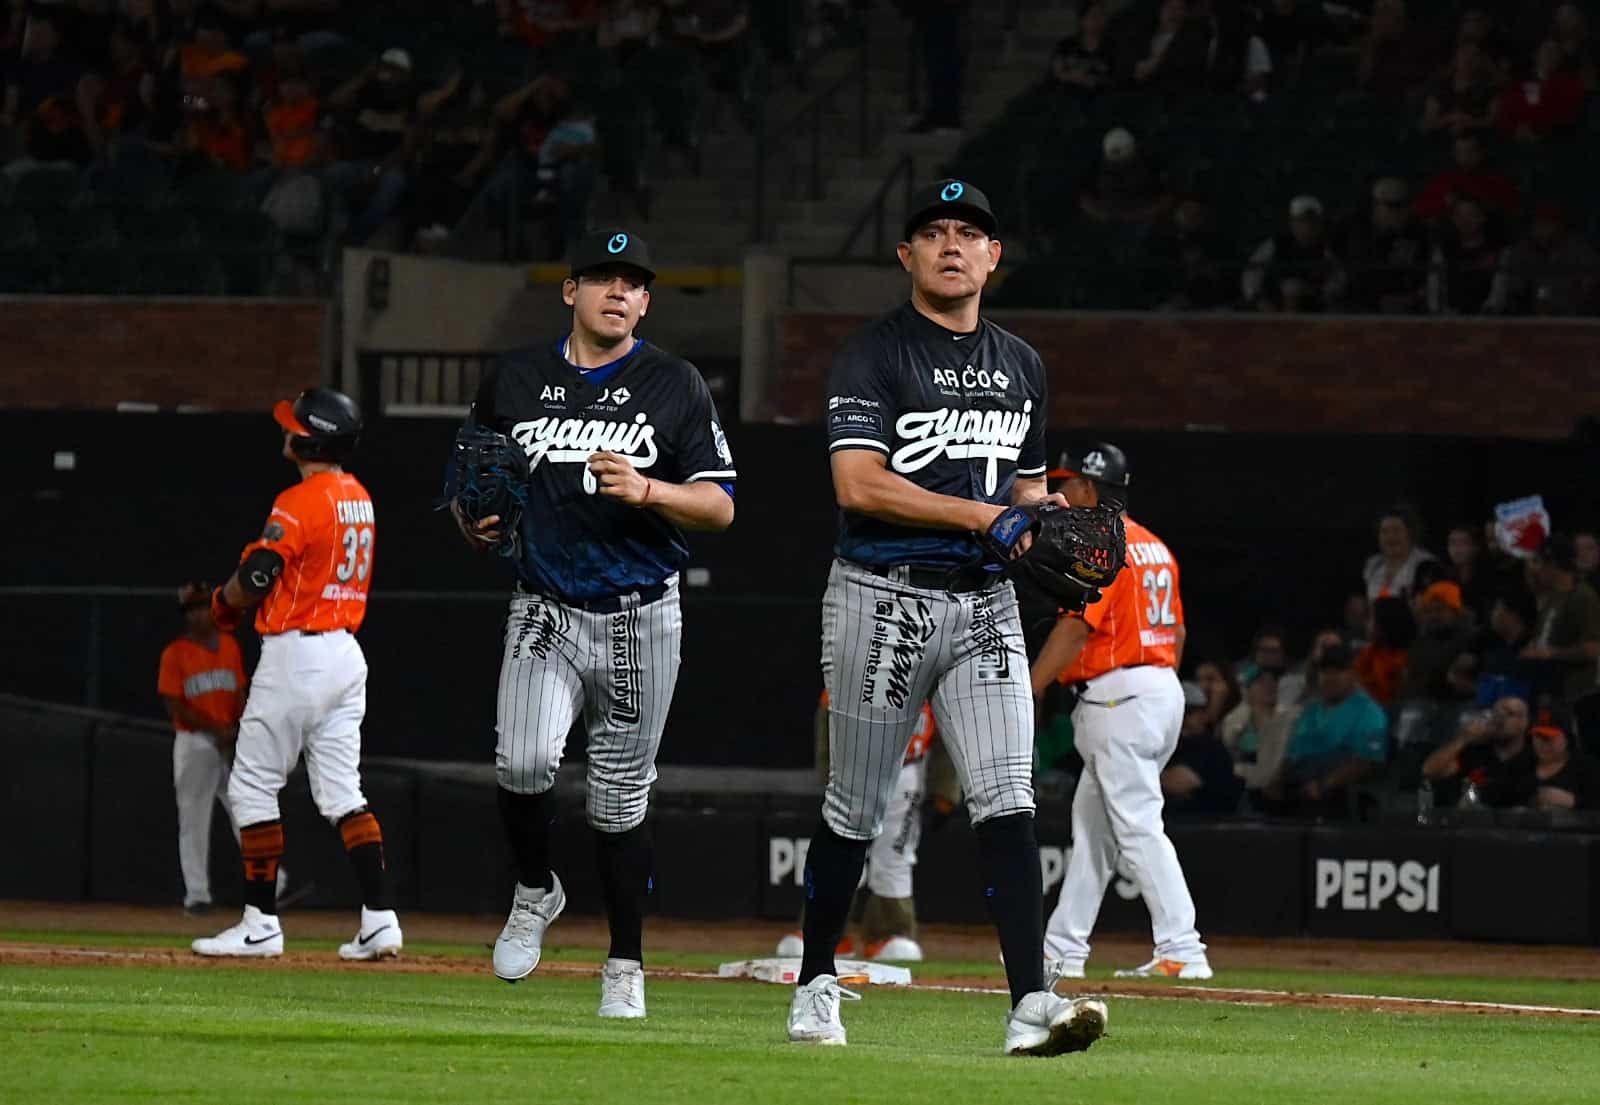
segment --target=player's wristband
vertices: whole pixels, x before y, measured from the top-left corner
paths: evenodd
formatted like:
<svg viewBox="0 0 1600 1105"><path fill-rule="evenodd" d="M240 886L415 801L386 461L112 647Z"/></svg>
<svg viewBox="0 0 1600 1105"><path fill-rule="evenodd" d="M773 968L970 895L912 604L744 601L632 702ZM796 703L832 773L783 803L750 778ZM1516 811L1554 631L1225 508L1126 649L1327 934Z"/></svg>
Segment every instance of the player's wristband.
<svg viewBox="0 0 1600 1105"><path fill-rule="evenodd" d="M211 601L211 613L214 621L220 629L227 631L233 631L241 624L243 612L233 607L226 602L223 587L218 587L213 591Z"/></svg>

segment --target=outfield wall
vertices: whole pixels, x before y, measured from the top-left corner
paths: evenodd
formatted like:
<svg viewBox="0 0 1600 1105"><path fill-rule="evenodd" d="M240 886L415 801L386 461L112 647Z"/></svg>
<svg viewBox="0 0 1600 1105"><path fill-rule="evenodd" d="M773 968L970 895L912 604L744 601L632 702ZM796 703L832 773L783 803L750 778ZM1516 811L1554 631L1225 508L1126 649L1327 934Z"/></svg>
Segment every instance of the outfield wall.
<svg viewBox="0 0 1600 1105"><path fill-rule="evenodd" d="M1175 824L1169 829L1192 886L1203 930L1215 935L1458 938L1570 944L1600 943L1600 820L1530 814L1485 815L1449 824L1323 825L1261 821ZM145 722L0 698L0 752L11 767L0 790L0 838L8 842L0 872L0 898L176 904L180 899L169 733ZM688 918L766 918L777 928L798 917L805 852L819 803L810 772L666 768L651 812L658 853L654 909L661 915ZM490 767L379 759L365 768L365 790L381 821L402 908L438 912L498 913L514 876L501 835ZM926 922L984 921L973 834L960 816L924 837L917 875L918 909ZM285 864L294 879L316 883L308 905L354 907L357 891L336 834L315 813L301 772L282 796L288 846ZM582 765L564 768L557 844L561 875L576 912L599 913L600 897L583 810ZM1042 796L1038 825L1047 898L1054 898L1071 844L1065 798ZM1131 885L1118 877L1105 898L1101 931L1142 931L1149 918ZM239 901L237 850L220 816L213 825L213 885L223 903Z"/></svg>

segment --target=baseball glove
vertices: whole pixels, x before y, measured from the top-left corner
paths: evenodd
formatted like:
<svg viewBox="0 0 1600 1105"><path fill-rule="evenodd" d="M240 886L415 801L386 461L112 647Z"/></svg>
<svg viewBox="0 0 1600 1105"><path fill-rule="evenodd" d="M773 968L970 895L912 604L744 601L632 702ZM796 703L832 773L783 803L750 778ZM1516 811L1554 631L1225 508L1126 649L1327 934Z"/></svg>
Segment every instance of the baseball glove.
<svg viewBox="0 0 1600 1105"><path fill-rule="evenodd" d="M497 528L502 536L495 550L502 556L515 556L519 524L528 501L530 466L525 451L504 434L470 425L458 431L453 450L455 498L454 503L457 510L468 523L476 523L492 516L498 516Z"/></svg>
<svg viewBox="0 0 1600 1105"><path fill-rule="evenodd" d="M1080 610L1101 598L1101 588L1111 583L1123 566L1126 549L1125 527L1119 509L1106 503L1095 507L1072 507L1037 501L1007 509L979 538L991 566L1000 567L1010 578L1026 580L1069 610ZM1033 534L1032 543L1024 554L1012 555L1025 534Z"/></svg>

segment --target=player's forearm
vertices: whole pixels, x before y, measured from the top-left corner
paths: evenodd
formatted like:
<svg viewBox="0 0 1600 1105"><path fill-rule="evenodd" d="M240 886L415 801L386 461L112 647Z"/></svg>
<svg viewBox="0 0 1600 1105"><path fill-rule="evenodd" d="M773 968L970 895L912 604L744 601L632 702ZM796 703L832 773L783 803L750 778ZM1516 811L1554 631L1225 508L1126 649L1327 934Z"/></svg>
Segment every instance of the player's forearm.
<svg viewBox="0 0 1600 1105"><path fill-rule="evenodd" d="M1044 475L1036 477L1017 477L1014 481L1012 491L1012 501L1015 506L1045 498L1049 496L1048 481Z"/></svg>
<svg viewBox="0 0 1600 1105"><path fill-rule="evenodd" d="M728 529L733 522L735 511L733 498L716 483L704 482L678 484L651 478L648 482L649 494L642 507L652 510L681 529L716 533Z"/></svg>
<svg viewBox="0 0 1600 1105"><path fill-rule="evenodd" d="M1041 649L1032 666L1031 679L1034 696L1038 697L1076 660L1089 636L1087 624L1079 617L1064 617L1059 619Z"/></svg>
<svg viewBox="0 0 1600 1105"><path fill-rule="evenodd" d="M187 731L205 731L211 727L211 723L205 720L182 699L172 696L163 696L171 719L176 729Z"/></svg>
<svg viewBox="0 0 1600 1105"><path fill-rule="evenodd" d="M1454 776L1459 769L1459 758L1467 743L1464 737L1457 737L1430 754L1423 762L1421 772L1424 777L1434 780L1446 779Z"/></svg>
<svg viewBox="0 0 1600 1105"><path fill-rule="evenodd" d="M247 590L241 582L237 570L223 586L223 601L229 606L237 610L250 610L260 603L264 595L254 594Z"/></svg>
<svg viewBox="0 0 1600 1105"><path fill-rule="evenodd" d="M837 503L843 509L905 526L972 531L984 531L1005 508L997 505L931 492L878 465L862 466L864 470L841 474L836 464L834 475Z"/></svg>

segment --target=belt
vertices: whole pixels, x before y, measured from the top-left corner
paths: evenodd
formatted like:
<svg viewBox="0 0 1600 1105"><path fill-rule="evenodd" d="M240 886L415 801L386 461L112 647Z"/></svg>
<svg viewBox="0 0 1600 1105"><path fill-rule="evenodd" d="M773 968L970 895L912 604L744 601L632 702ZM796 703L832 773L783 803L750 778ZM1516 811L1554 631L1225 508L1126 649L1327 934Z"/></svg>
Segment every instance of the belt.
<svg viewBox="0 0 1600 1105"><path fill-rule="evenodd" d="M664 596L670 587L664 582L639 588L621 595L584 600L575 600L547 592L537 590L519 582L516 589L519 593L556 602L565 606L592 613L615 613L652 603Z"/></svg>
<svg viewBox="0 0 1600 1105"><path fill-rule="evenodd" d="M1113 671L1124 670L1131 670L1139 668L1158 666L1147 662L1143 662L1122 666L1103 673L1093 678L1099 678L1104 675L1110 675ZM1088 681L1082 681L1072 684L1073 689L1080 695L1087 691L1088 687Z"/></svg>
<svg viewBox="0 0 1600 1105"><path fill-rule="evenodd" d="M920 565L877 566L862 564L861 568L874 575L921 589L961 593L984 591L997 586L1003 579L1002 572L971 566L945 568Z"/></svg>

